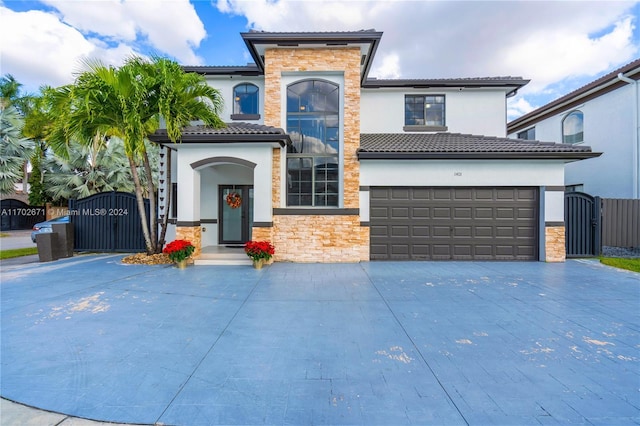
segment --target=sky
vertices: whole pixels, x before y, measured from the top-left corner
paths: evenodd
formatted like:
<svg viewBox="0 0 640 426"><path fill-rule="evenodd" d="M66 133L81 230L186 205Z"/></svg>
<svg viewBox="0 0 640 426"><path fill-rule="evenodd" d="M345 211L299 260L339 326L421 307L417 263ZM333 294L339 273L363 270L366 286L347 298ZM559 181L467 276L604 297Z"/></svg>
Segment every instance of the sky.
<svg viewBox="0 0 640 426"><path fill-rule="evenodd" d="M278 31L354 31L371 28L384 33L369 75L378 78L448 78L514 76L532 80L508 101L508 120L513 119L556 99L640 57L640 1L506 1L350 0L343 1L315 0L55 0L30 1L0 0L0 75L10 74L23 85L23 92L36 93L41 85L57 86L70 83L82 69L83 60L91 58L116 66L132 55L169 57L184 65L245 65L252 60L239 33L251 30Z"/></svg>

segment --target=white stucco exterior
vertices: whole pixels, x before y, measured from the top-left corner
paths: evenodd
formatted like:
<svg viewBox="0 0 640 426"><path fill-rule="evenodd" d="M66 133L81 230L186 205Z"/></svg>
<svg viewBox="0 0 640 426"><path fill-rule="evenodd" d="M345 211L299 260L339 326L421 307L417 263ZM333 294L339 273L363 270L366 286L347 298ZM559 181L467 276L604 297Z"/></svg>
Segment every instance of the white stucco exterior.
<svg viewBox="0 0 640 426"><path fill-rule="evenodd" d="M255 65L244 67L201 67L195 70L206 75L207 83L219 90L225 101L221 119L230 124L226 130L191 126L183 132L185 143L171 146L176 148L172 180L177 183L177 216L174 220L176 236L195 239L201 247L244 243L253 237L277 242L284 261L371 261L370 187L381 187L536 188L514 195L526 205L527 229L537 219L538 240L518 247L540 247L537 255L530 249L491 252L493 257L511 256L515 259L564 261L564 175L566 158L586 158L588 150L563 147L557 150L544 144L527 144L506 140L506 98L529 82L519 77L456 78L446 79L383 80L369 79L367 74L382 33L366 30L349 33L243 33ZM436 126L405 125L409 122L424 122L430 111L426 106L420 119L420 110L405 111L408 95L436 95L444 97L444 124ZM248 82L258 87L258 113L234 114L234 86ZM302 104L288 113L288 85L305 79L331 81L339 90L322 91L324 84L297 86ZM299 133L285 134L290 117L303 117L297 131L306 137L304 150L294 144L288 155L286 147ZM249 194L249 203L237 203L230 197L237 190ZM329 168L323 157L333 157L336 150L339 162ZM389 247L390 241L377 242L373 259L380 259L378 247ZM297 166L291 159L303 158L309 166ZM540 197L534 210L530 197L534 192ZM339 124L335 123L335 109L327 106L338 106ZM159 143L169 143L165 135L159 135ZM320 115L331 114L332 125ZM436 109L441 110L441 98Z"/></svg>
<svg viewBox="0 0 640 426"><path fill-rule="evenodd" d="M207 76L206 79L209 85L219 90L224 100L224 107L220 118L225 122L229 122L234 121L230 118L233 113L233 91L234 87L240 84L247 83L253 84L257 86L259 90L258 95L258 110L260 113L260 119L249 121L258 124L263 124L264 120L263 114L264 108L264 78L259 76L243 76L227 75L225 76Z"/></svg>
<svg viewBox="0 0 640 426"><path fill-rule="evenodd" d="M570 112L578 110L584 114L584 140L581 144L589 146L595 151L603 154L599 157L567 164L565 172L565 186L576 186L588 194L608 198L640 198L638 135L638 111L636 94L637 88L635 84L628 84L577 105L537 122L530 127L535 127L535 136L537 140L562 143L562 121ZM517 138L517 132L512 132L509 137Z"/></svg>
<svg viewBox="0 0 640 426"><path fill-rule="evenodd" d="M177 194L179 204L177 222L202 223L202 241L204 245L218 245L218 225L217 227L219 201L218 196L219 185L254 185L254 203L253 218L254 222L270 222L272 218L271 198L272 172L272 152L274 145L269 143L255 144L210 144L177 144L178 151L174 155L176 159L177 171L172 180L179 183ZM194 168L194 163L202 164Z"/></svg>
<svg viewBox="0 0 640 426"><path fill-rule="evenodd" d="M545 224L564 222L564 192L547 190L546 188L562 188L564 177L564 161L506 160L387 160L362 160L360 172L363 190L360 191L360 202L361 220L365 222L369 221L370 201L368 187L374 186L389 187L393 186L456 187L490 187L515 186L538 187L540 196L538 208L539 212L539 240L544 241ZM538 255L540 259L545 259L545 245L540 243Z"/></svg>
<svg viewBox="0 0 640 426"><path fill-rule="evenodd" d="M363 89L361 93L361 133L402 133L405 119L405 96L410 94L439 95L445 95L445 117L447 132L504 137L506 133L506 127L505 122L506 112L505 89L473 89L469 88L459 89L388 89Z"/></svg>

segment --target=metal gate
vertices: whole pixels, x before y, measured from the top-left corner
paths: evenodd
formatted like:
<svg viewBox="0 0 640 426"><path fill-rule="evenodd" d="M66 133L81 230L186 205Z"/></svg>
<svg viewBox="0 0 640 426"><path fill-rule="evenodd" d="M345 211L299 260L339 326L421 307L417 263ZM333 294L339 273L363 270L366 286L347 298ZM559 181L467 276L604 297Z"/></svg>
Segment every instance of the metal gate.
<svg viewBox="0 0 640 426"><path fill-rule="evenodd" d="M46 220L46 206L31 206L17 199L3 199L0 203L0 218L1 222L0 227L0 231L31 229L35 224Z"/></svg>
<svg viewBox="0 0 640 426"><path fill-rule="evenodd" d="M566 253L568 257L590 257L600 255L602 247L601 242L601 201L600 197L594 197L588 194L579 192L565 193Z"/></svg>
<svg viewBox="0 0 640 426"><path fill-rule="evenodd" d="M69 201L69 212L74 229L74 251L95 251L136 252L146 250L135 194L119 192L97 193L84 199ZM150 213L149 201L145 198L145 209L148 221Z"/></svg>

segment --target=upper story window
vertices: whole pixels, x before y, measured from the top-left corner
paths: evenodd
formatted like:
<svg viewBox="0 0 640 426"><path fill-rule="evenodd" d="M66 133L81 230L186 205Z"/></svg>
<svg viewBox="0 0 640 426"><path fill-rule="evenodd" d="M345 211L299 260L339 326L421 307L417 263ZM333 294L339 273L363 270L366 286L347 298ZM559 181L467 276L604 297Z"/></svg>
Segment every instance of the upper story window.
<svg viewBox="0 0 640 426"><path fill-rule="evenodd" d="M405 95L405 130L446 130L445 111L445 95Z"/></svg>
<svg viewBox="0 0 640 426"><path fill-rule="evenodd" d="M231 117L233 119L255 120L260 118L258 109L259 105L258 98L259 90L256 85L248 83L243 83L234 87L233 92L234 101L233 104L233 113Z"/></svg>
<svg viewBox="0 0 640 426"><path fill-rule="evenodd" d="M337 84L323 80L304 80L287 86L287 131L293 143L289 148L287 154L287 206L325 206L338 207L340 178L339 174L340 146L339 130L340 118L339 111L340 105L339 88Z"/></svg>
<svg viewBox="0 0 640 426"><path fill-rule="evenodd" d="M533 127L526 130L517 133L517 137L518 139L531 140L535 140L535 127Z"/></svg>
<svg viewBox="0 0 640 426"><path fill-rule="evenodd" d="M563 143L570 144L574 144L584 142L583 120L583 114L580 110L576 110L569 113L562 121L562 125Z"/></svg>

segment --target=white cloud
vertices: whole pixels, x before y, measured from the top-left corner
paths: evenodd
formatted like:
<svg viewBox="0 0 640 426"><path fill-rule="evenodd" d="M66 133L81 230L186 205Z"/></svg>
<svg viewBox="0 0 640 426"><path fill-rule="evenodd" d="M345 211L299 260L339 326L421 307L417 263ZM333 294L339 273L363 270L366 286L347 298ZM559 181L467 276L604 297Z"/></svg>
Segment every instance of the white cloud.
<svg viewBox="0 0 640 426"><path fill-rule="evenodd" d="M504 52L502 63L506 69L519 69L528 70L535 78L526 91L538 91L562 79L584 75L593 76L623 62L632 60L637 52L637 46L633 45L632 39L633 31L632 19L627 17L615 23L615 27L609 32L599 38L590 38L586 32L580 32L561 29L553 33L542 31L536 32Z"/></svg>
<svg viewBox="0 0 640 426"><path fill-rule="evenodd" d="M204 25L196 13L193 5L187 0L121 0L82 1L44 0L45 3L58 10L63 21L88 35L98 35L117 42L131 43L140 38L145 39L151 47L174 57L183 62L198 65L201 61L194 52L206 35Z"/></svg>
<svg viewBox="0 0 640 426"><path fill-rule="evenodd" d="M23 84L27 87L36 88L43 83L55 86L71 82L73 78L72 74L77 68L80 58L90 55L96 47L84 38L77 30L60 22L54 15L39 11L33 11L18 13L0 6L0 16L2 20L0 27L0 38L4 41L0 56L0 66L2 74L11 73Z"/></svg>
<svg viewBox="0 0 640 426"><path fill-rule="evenodd" d="M638 40L632 39L636 16L630 15L637 2L625 1L493 1L363 1L343 2L275 0L218 0L217 7L224 12L245 16L251 28L269 31L339 31L372 28L385 32L370 74L377 77L398 76L404 78L449 78L453 77L520 76L532 81L520 91L520 96L549 90L549 86L560 81L582 77L594 77L633 60L639 53Z"/></svg>
<svg viewBox="0 0 640 426"><path fill-rule="evenodd" d="M206 35L204 25L196 13L193 5L186 0L154 1L131 0L73 1L45 0L45 3L56 11L33 10L24 12L17 12L5 7L0 1L0 36L2 47L0 54L0 70L2 74L11 73L30 91L35 91L42 83L54 86L70 83L81 68L83 58L97 58L107 64L120 65L127 57L144 52L155 52L160 55L170 55L183 63L199 65L203 60L194 52Z"/></svg>
<svg viewBox="0 0 640 426"><path fill-rule="evenodd" d="M522 97L515 98L510 98L507 102L507 118L512 119L521 116L534 110L535 109L527 100Z"/></svg>
<svg viewBox="0 0 640 426"><path fill-rule="evenodd" d="M379 78L397 79L401 77L400 68L400 59L397 53L391 53L389 54L382 54L382 60L377 62L377 65L371 70L371 74L375 75Z"/></svg>
<svg viewBox="0 0 640 426"><path fill-rule="evenodd" d="M349 31L372 28L385 32L370 74L381 78L441 78L513 75L532 80L510 103L518 102L523 96L532 107L549 98L560 96L597 77L638 57L640 43L634 33L639 1L475 1L361 0L353 1L309 0L216 0L214 6L221 12L246 18L248 28L270 31ZM93 57L115 65L131 54L152 52L173 56L183 64L200 65L206 62L198 55L198 49L207 36L203 21L221 26L206 28L219 48L232 63L248 62L244 47L235 48L235 57L225 51L226 41L240 36L228 30L238 23L237 19L230 25L216 17L198 17L194 4L197 0L114 0L89 1L42 0L48 11L13 12L0 1L0 41L0 72L13 74L27 86L45 83L56 85L70 81L82 57ZM230 63L214 63L209 58L208 65L226 65ZM207 9L199 2L198 11Z"/></svg>

